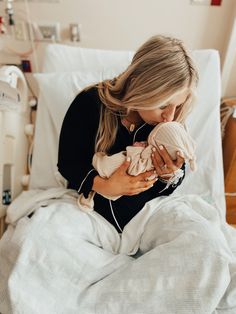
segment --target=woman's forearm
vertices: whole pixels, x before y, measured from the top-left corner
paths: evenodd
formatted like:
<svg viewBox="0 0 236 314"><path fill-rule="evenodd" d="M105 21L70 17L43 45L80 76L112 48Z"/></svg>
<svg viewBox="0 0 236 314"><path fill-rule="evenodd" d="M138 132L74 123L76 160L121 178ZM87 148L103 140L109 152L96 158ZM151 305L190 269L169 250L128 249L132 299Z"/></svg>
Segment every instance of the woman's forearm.
<svg viewBox="0 0 236 314"><path fill-rule="evenodd" d="M93 181L92 190L98 193L105 194L107 193L108 187L107 188L108 184L108 180L99 176L98 174L97 176L95 176Z"/></svg>

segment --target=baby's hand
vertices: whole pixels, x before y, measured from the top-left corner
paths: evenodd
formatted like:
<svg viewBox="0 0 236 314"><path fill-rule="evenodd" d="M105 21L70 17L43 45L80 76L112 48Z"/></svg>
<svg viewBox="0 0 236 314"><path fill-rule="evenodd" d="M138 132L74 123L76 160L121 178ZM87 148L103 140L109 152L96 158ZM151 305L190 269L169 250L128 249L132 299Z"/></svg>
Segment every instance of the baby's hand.
<svg viewBox="0 0 236 314"><path fill-rule="evenodd" d="M92 189L97 192L104 195L115 196L126 195L130 196L132 195L136 195L147 190L153 186L157 179L157 176L152 176L154 174L154 170L149 171L140 174L136 176L132 176L127 173L128 169L130 165L130 160L126 160L108 179L104 179L98 176L95 177L94 182ZM147 180L151 175L152 179Z"/></svg>

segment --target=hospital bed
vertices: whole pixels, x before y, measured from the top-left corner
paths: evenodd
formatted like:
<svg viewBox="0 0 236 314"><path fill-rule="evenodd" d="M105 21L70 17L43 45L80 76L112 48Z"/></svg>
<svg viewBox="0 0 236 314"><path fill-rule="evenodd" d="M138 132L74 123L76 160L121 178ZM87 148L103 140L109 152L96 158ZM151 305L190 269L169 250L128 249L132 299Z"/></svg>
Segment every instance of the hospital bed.
<svg viewBox="0 0 236 314"><path fill-rule="evenodd" d="M4 229L4 222L3 218L5 214L7 206L22 190L21 178L26 172L26 160L28 149L28 145L24 130L29 121L28 93L27 84L23 73L17 66L2 66L0 69L0 201L0 238Z"/></svg>
<svg viewBox="0 0 236 314"><path fill-rule="evenodd" d="M76 236L76 228L83 228L76 216L80 210L76 207L76 193L65 189L65 183L56 168L57 161L58 139L63 118L70 104L77 93L86 86L108 78L112 78L123 71L130 62L133 55L133 51L109 51L66 46L58 44L49 44L45 52L43 71L33 75L39 89L39 96L34 138L33 156L30 171L29 189L21 193L7 209L6 220L9 225L0 242L0 310L1 314L16 313L84 313L183 313L236 313L236 302L233 297L236 292L235 235L234 230L225 223L225 209L224 186L220 122L220 104L221 86L219 53L214 50L197 50L192 52L200 76L195 106L187 121L187 126L197 145L197 172L190 172L187 165L185 180L170 198L153 200L147 204L147 211L141 211L120 238L94 213L93 219L100 224L104 223L104 236L97 248L98 252L94 252L90 242L80 243ZM154 257L155 267L142 257L137 258L138 247L133 237L132 231L136 230L136 239L141 237L151 216L157 207L161 213L164 207L168 214L162 223L168 225L172 220L170 230L174 230L178 215L173 218L170 209L178 210L181 206L189 206L189 212L195 212L189 221L203 220L206 229L213 224L215 235L212 246L222 245L220 260L226 263L213 270L205 258L201 257L201 266L197 265L195 277L191 274L188 280L194 282L199 278L199 289L192 291L195 296L191 295L191 284L181 290L177 277L168 277L170 271L160 273L163 277L152 279L152 274L159 271L163 261L158 259L166 254L161 243L162 254ZM179 264L178 258L185 243L180 241L179 246L168 253L173 254L172 267ZM81 253L91 257L80 269L79 264ZM129 276L136 266L137 277L130 280ZM194 256L188 256L187 263L192 264L196 260ZM147 267L154 271L144 274L139 270ZM87 271L86 280L80 282L80 274ZM181 269L181 276L188 276L188 270ZM201 296L201 287L208 289L206 295ZM183 307L172 308L178 304L178 300L182 300ZM91 228L91 234L97 233L89 224L86 228ZM163 243L171 242L169 234ZM161 296L161 300L157 299L153 292ZM96 264L95 268L91 266L91 259ZM182 295L187 291L186 301ZM129 269L131 262L136 265ZM199 245L193 241L193 247ZM58 218L53 218L57 212Z"/></svg>

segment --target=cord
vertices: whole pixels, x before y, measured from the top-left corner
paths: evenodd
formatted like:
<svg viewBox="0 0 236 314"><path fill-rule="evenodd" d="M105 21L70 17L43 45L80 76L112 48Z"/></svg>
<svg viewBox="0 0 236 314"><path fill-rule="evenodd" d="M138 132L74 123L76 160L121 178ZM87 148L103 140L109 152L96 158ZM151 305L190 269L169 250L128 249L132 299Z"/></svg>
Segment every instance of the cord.
<svg viewBox="0 0 236 314"><path fill-rule="evenodd" d="M120 231L122 232L122 230L115 216L112 205L111 200L109 200L110 207L112 215Z"/></svg>
<svg viewBox="0 0 236 314"><path fill-rule="evenodd" d="M39 72L39 68L38 59L35 52L38 46L39 42L35 41L34 41L33 37L34 38L33 34L32 25L30 17L30 11L28 3L28 0L24 0L26 16L26 20L28 24L29 28L29 40L31 44L31 48L28 50L24 52L21 52L17 51L6 45L5 44L5 49L9 52L14 54L20 57L21 58L25 58L32 54L34 61L35 68L35 72Z"/></svg>
<svg viewBox="0 0 236 314"><path fill-rule="evenodd" d="M26 10L27 20L29 25L29 29L30 41L32 45L33 55L36 71L34 72L39 72L39 69L38 58L37 58L35 53L37 46L34 41L33 38L33 33L32 28L31 24L32 25L30 17L30 11L28 3L28 0L24 0Z"/></svg>

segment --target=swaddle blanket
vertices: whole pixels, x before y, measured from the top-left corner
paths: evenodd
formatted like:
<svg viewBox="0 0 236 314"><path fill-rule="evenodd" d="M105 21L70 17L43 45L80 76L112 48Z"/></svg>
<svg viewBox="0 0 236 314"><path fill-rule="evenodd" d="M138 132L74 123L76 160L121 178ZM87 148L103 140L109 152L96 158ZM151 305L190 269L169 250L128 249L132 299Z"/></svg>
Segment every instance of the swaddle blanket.
<svg viewBox="0 0 236 314"><path fill-rule="evenodd" d="M176 158L176 151L180 152L180 155L184 158L186 162L189 162L191 170L196 170L195 143L182 124L174 121L171 122L159 123L148 136L147 145L146 147L131 146L127 146L126 150L110 156L102 152L99 152L94 155L92 163L94 168L98 171L99 175L104 178L109 178L116 169L120 167L123 162L129 157L131 161L128 170L128 174L135 176L150 170L154 169L151 156L152 152L152 148L163 144L174 161ZM89 194L88 198L85 198L83 194L79 194L78 203L85 211L93 210L94 205L93 198L96 192L92 191ZM115 197L107 195L102 195L106 198L113 200L117 200L120 196ZM177 181L183 174L180 169L181 173L177 173Z"/></svg>
<svg viewBox="0 0 236 314"><path fill-rule="evenodd" d="M149 314L153 313L174 314L236 314L236 231L221 220L216 209L196 195L180 197L173 196L161 197L150 202L126 225L121 235L114 227L95 211L88 213L81 211L76 204L76 199L68 201L62 192L62 198L51 203L52 195L51 191L48 207L45 192L41 198L39 190L27 203L25 208L25 200L18 199L18 205L21 212L15 227L11 224L0 242L0 312L4 314L75 314L79 313L88 314ZM29 207L30 201L35 209L34 215L29 219L25 214L31 211ZM40 201L44 198L44 207L37 208L34 198ZM57 198L62 191L55 194Z"/></svg>

